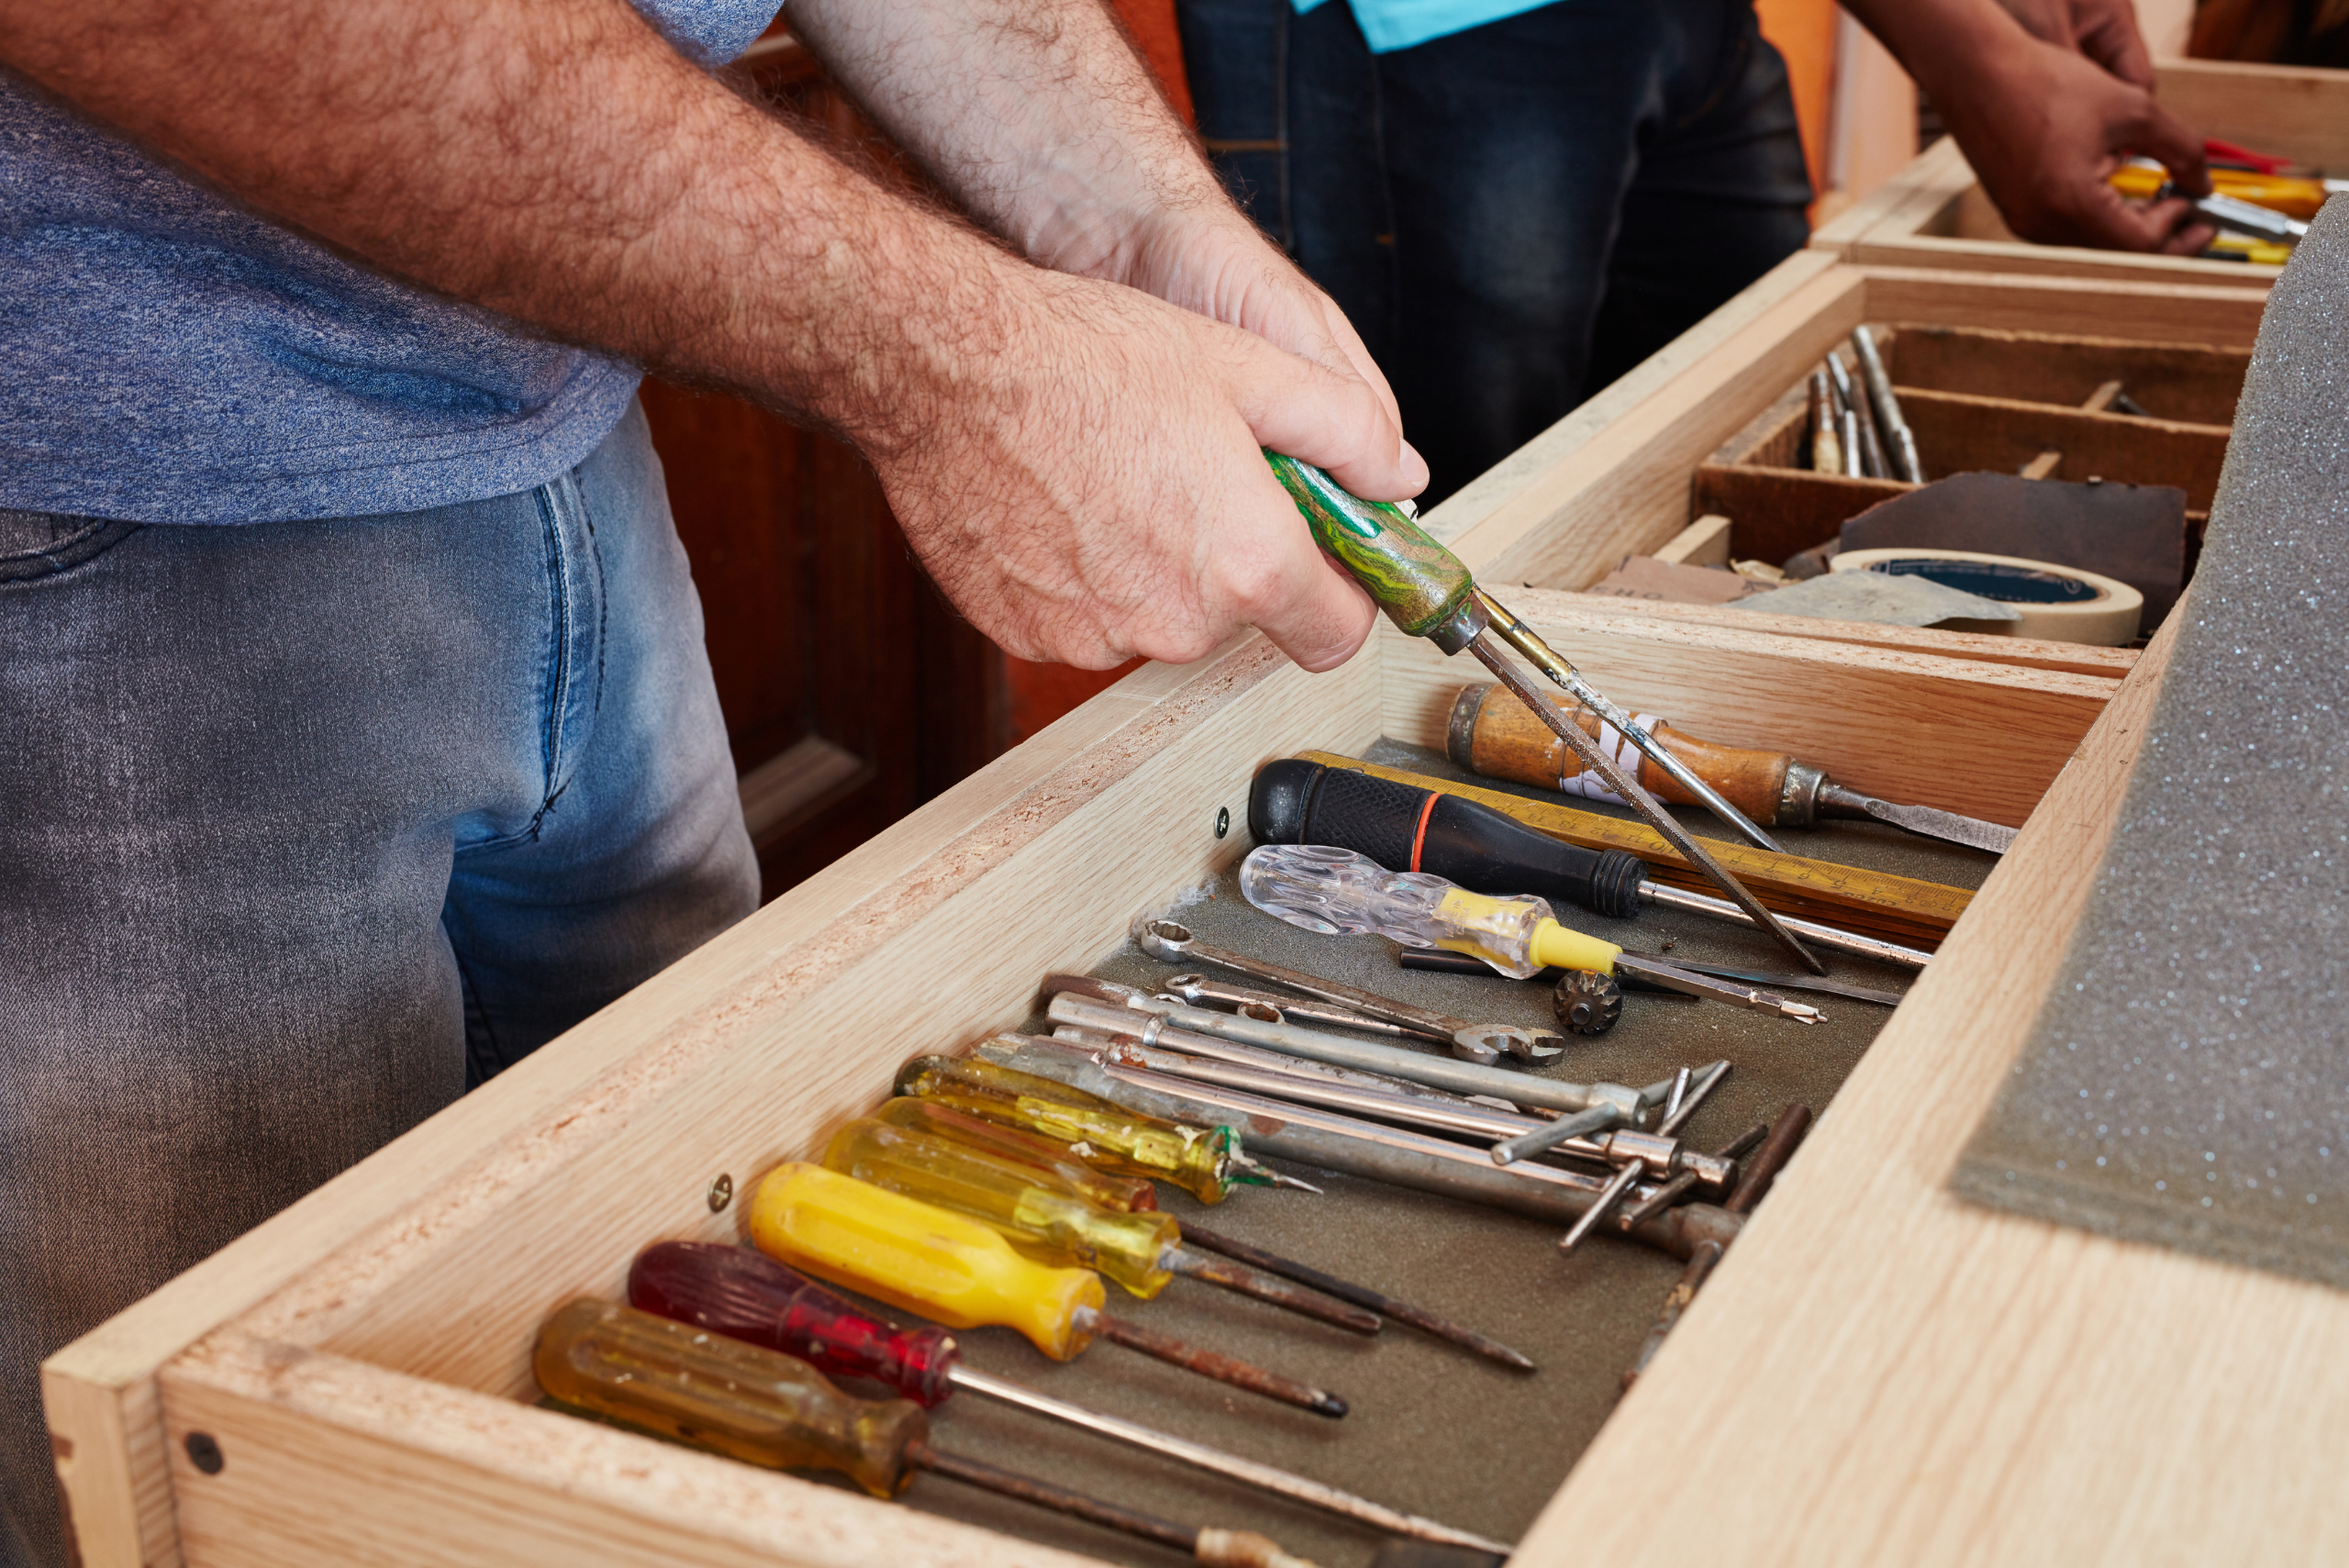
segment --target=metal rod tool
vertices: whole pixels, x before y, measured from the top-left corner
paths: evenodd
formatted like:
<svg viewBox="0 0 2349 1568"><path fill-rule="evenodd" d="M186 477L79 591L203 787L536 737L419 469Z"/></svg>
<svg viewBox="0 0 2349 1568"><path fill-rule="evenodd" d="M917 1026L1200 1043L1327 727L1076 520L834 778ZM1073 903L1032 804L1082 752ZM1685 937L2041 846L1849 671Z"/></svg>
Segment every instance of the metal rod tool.
<svg viewBox="0 0 2349 1568"><path fill-rule="evenodd" d="M1555 1110L1580 1110L1594 1103L1618 1102L1629 1120L1651 1104L1637 1091L1615 1084L1586 1084L1512 1072L1287 1025L1273 1025L1163 1003L1134 994L1142 1006L1092 992L1063 991L1052 995L1046 1012L1051 1021L1102 1033L1130 1034L1145 1044L1156 1043L1163 1029L1180 1029L1319 1062L1389 1075L1468 1095L1483 1095Z"/></svg>
<svg viewBox="0 0 2349 1568"><path fill-rule="evenodd" d="M1104 1065L1108 1051L1026 1037L1003 1037L978 1046L979 1055L1028 1073L1054 1080L1147 1115L1245 1122L1252 1143L1278 1157L1560 1223L1578 1218L1608 1183L1607 1179L1559 1165L1526 1161L1507 1168L1495 1167L1483 1149L1338 1114L1141 1070ZM1740 1224L1715 1205L1685 1204L1627 1234L1632 1239L1683 1258L1701 1238L1725 1239Z"/></svg>
<svg viewBox="0 0 2349 1568"><path fill-rule="evenodd" d="M1787 1018L1806 1024L1817 1024L1824 1017L1817 1007L1740 983L1718 979L1683 969L1669 962L1625 951L1615 959L1617 972L1684 994Z"/></svg>
<svg viewBox="0 0 2349 1568"><path fill-rule="evenodd" d="M1198 1247L1221 1253L1268 1273L1280 1273L1313 1288L1457 1344L1518 1371L1538 1370L1530 1358L1506 1345L1421 1308L1215 1232L1192 1224L1185 1226L1186 1238Z"/></svg>
<svg viewBox="0 0 2349 1568"><path fill-rule="evenodd" d="M1892 477L1921 484L1924 477L1916 442L1899 405L1870 328L1861 324L1850 334L1877 424L1893 465Z"/></svg>
<svg viewBox="0 0 2349 1568"><path fill-rule="evenodd" d="M1063 1029L1054 1038L1100 1051L1103 1064L1138 1068L1200 1083L1451 1135L1486 1140L1544 1134L1587 1113L1550 1119L1532 1118L1449 1096L1431 1098L1190 1053L1198 1045L1231 1050L1230 1045L1169 1029L1150 1046L1130 1037L1106 1038ZM1603 1130L1596 1137L1561 1130L1542 1146L1547 1152L1613 1164L1625 1158L1645 1158L1660 1171L1689 1167L1699 1183L1725 1195L1733 1184L1734 1162L1685 1150L1675 1140L1633 1130ZM1419 1086L1397 1083L1393 1089L1405 1092ZM1620 1126L1618 1114L1609 1127Z"/></svg>
<svg viewBox="0 0 2349 1568"><path fill-rule="evenodd" d="M1669 751L1645 736L1523 623L1478 587L1464 565L1397 508L1353 496L1325 473L1291 458L1266 452L1276 476L1299 506L1318 543L1353 573L1406 635L1427 637L1448 655L1467 650L1492 670L1692 865L1809 970L1824 973L1820 962L1631 776L1544 697L1500 651L1494 638L1505 639L1553 681L1634 738L1634 743L1744 839L1775 851L1773 841Z"/></svg>
<svg viewBox="0 0 2349 1568"><path fill-rule="evenodd" d="M1189 929L1172 919L1143 914L1131 922L1129 933L1145 954L1173 964L1201 962L1289 989L1451 1047L1466 1061L1488 1060L1491 1037L1499 1037L1500 1049L1525 1060L1546 1060L1564 1046L1564 1038L1553 1030L1473 1023L1198 940Z"/></svg>

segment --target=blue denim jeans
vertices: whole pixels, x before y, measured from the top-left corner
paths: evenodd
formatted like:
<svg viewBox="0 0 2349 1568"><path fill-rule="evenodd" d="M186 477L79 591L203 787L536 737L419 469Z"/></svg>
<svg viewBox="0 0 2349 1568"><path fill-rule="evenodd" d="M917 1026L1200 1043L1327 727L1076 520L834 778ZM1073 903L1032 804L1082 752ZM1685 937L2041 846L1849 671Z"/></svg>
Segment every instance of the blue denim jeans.
<svg viewBox="0 0 2349 1568"><path fill-rule="evenodd" d="M1750 0L1567 0L1386 55L1372 55L1344 0L1296 16L1288 0L1177 0L1186 59L1201 131L1228 184L1259 223L1345 310L1396 386L1407 433L1431 465L1430 503L1463 485L1679 334L1806 241L1810 191L1783 60L1758 32Z"/></svg>
<svg viewBox="0 0 2349 1568"><path fill-rule="evenodd" d="M640 412L634 410L579 468L533 491L407 515L237 526L153 526L0 512L0 1565L49 1568L64 1561L35 1371L39 1359L362 1157L752 910L759 884L702 639L700 610Z"/></svg>

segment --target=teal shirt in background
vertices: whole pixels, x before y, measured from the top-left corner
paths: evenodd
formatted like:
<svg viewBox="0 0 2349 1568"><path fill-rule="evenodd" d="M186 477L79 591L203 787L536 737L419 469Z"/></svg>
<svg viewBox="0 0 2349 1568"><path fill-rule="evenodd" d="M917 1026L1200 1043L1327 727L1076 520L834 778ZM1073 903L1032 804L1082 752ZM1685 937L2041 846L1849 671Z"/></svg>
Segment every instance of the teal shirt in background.
<svg viewBox="0 0 2349 1568"><path fill-rule="evenodd" d="M1541 7L1556 0L1347 0L1373 54L1395 51ZM1327 0L1291 0L1297 14L1305 15Z"/></svg>

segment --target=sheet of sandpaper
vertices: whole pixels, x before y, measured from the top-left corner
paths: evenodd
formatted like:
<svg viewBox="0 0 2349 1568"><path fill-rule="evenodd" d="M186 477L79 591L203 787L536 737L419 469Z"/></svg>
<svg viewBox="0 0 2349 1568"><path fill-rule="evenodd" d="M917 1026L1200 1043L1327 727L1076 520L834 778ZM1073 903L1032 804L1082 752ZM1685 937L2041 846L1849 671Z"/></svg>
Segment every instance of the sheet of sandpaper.
<svg viewBox="0 0 2349 1568"><path fill-rule="evenodd" d="M1994 472L1954 474L1875 506L1842 524L1840 539L1842 550L1903 547L1970 550L2041 561L2106 575L2137 589L2145 597L2144 626L2150 632L2166 617L2181 591L2187 562L2186 493L2176 487L2032 480Z"/></svg>
<svg viewBox="0 0 2349 1568"><path fill-rule="evenodd" d="M1934 626L1951 622L1981 623L1987 627L2021 618L2011 606L1971 595L1922 576L1862 571L1831 572L1738 602L1731 607L1815 618L1910 627Z"/></svg>
<svg viewBox="0 0 2349 1568"><path fill-rule="evenodd" d="M1519 1539L1619 1401L1620 1381L1683 1266L1668 1255L1609 1237L1562 1257L1557 1226L1473 1204L1284 1162L1326 1194L1245 1188L1212 1209L1162 1184L1166 1210L1443 1313L1518 1348L1540 1363L1535 1374L1514 1373L1397 1324L1367 1340L1187 1280L1144 1302L1111 1290L1110 1309L1144 1324L1315 1382L1350 1399L1352 1413L1335 1422L1239 1393L1107 1344L1056 1364L1005 1329L958 1335L974 1364L1053 1394L1265 1461L1506 1541ZM1688 1126L1698 1145L1713 1149L1797 1099L1821 1110L1888 1017L1885 1006L1817 996L1827 1021L1813 1028L1724 1006L1633 994L1618 1026L1538 1071L1579 1081L1656 1082L1677 1065L1730 1058L1735 1071ZM1051 1478L1173 1519L1261 1529L1322 1568L1365 1568L1380 1542L1376 1532L1160 1461L971 1395L937 1411L932 1436L940 1447ZM1479 1020L1549 1024L1549 988L1529 983L1400 970L1391 940L1316 936L1250 908L1229 873L1181 915L1203 940ZM904 1503L1141 1568L1170 1568L1177 1554L934 1478L921 1479ZM1989 856L1866 823L1787 833L1790 849L1857 865L1976 888L1996 862ZM1614 941L1765 971L1788 967L1767 940L1741 929L1678 912L1653 911L1628 922L1575 917ZM1127 946L1095 970L1104 978L1153 988L1176 971ZM1375 762L1456 779L1465 776L1437 753L1382 740L1367 753ZM1908 984L1904 971L1836 958L1838 977L1898 991ZM1693 832L1720 836L1701 812L1677 811Z"/></svg>
<svg viewBox="0 0 2349 1568"><path fill-rule="evenodd" d="M2277 284L2266 311L2196 578L2177 610L2184 619L2108 851L2054 985L2001 1095L1978 1129L1952 1181L1960 1195L2002 1208L2347 1286L2349 1280L2349 203L2327 208Z"/></svg>
<svg viewBox="0 0 2349 1568"><path fill-rule="evenodd" d="M1770 590L1771 585L1722 568L1671 562L1646 556L1630 555L1609 575L1584 591L1594 595L1672 603L1721 605Z"/></svg>

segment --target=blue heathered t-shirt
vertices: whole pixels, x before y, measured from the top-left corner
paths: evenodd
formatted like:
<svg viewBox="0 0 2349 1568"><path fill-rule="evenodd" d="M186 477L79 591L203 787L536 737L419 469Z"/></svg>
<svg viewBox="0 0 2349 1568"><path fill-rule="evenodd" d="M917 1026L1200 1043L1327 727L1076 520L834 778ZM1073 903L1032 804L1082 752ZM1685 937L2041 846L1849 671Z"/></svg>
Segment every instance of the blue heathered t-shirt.
<svg viewBox="0 0 2349 1568"><path fill-rule="evenodd" d="M536 338L506 318L373 273L179 177L117 135L57 105L0 69L0 508L175 523L225 523L383 514L453 504L531 488L583 461L623 415L640 377L631 366ZM773 19L778 0L634 0L680 50L709 66L737 56Z"/></svg>

